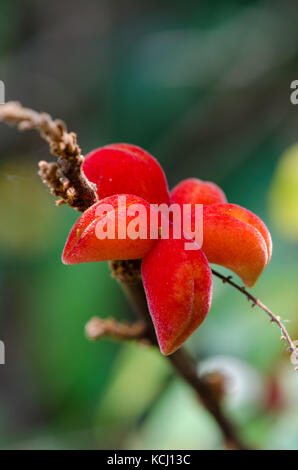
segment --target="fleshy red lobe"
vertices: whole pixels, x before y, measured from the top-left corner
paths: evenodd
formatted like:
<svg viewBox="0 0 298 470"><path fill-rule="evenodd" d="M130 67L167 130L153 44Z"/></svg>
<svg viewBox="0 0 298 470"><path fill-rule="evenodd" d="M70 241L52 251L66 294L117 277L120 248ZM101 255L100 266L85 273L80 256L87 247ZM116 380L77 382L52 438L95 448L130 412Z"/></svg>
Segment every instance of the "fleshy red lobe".
<svg viewBox="0 0 298 470"><path fill-rule="evenodd" d="M202 204L207 205L219 203L223 203L228 202L225 195L221 188L214 183L205 181L195 178L189 178L184 180L179 183L172 189L171 194L171 202L176 203L182 206L185 204Z"/></svg>
<svg viewBox="0 0 298 470"><path fill-rule="evenodd" d="M133 194L138 196L150 203L158 204L165 203L169 204L169 194L166 177L160 165L154 157L144 150L137 146L128 144L112 144L92 151L86 156L82 166L82 170L89 181L96 185L99 199L118 194Z"/></svg>
<svg viewBox="0 0 298 470"><path fill-rule="evenodd" d="M157 241L150 238L150 207L148 203L139 197L132 195L120 195L120 198L125 198L125 203L120 202L119 196L114 196L108 197L96 203L83 213L74 225L70 233L63 251L62 260L64 264L75 264L87 262L93 262L120 259L122 260L142 258ZM138 232L139 228L143 228L144 238L139 238L133 239L127 236L127 230L131 226L138 216L140 212L128 213L134 208L138 207L134 205L142 205L144 214L141 220L140 227L136 226L134 231ZM112 237L101 239L99 237L99 231L106 232L109 227L116 227ZM122 227L126 230L120 234L119 225L119 221L123 221ZM104 207L108 209L104 212L100 213Z"/></svg>
<svg viewBox="0 0 298 470"><path fill-rule="evenodd" d="M252 212L238 205L234 204L230 204L217 204L214 210L218 214L225 214L231 216L249 224L258 230L264 239L267 247L268 256L267 263L268 264L271 258L272 254L272 240L271 235L268 229L263 221L257 216ZM213 212L211 208L209 213Z"/></svg>
<svg viewBox="0 0 298 470"><path fill-rule="evenodd" d="M149 309L155 328L161 352L166 355L171 354L180 347L183 343L198 327L202 323L210 308L212 295L212 276L210 268L205 256L200 249L188 251L184 249L185 239L170 240L159 240L156 244L144 258L142 265L142 276Z"/></svg>
<svg viewBox="0 0 298 470"><path fill-rule="evenodd" d="M206 255L209 262L224 266L237 274L247 286L251 287L254 285L271 258L272 246L270 234L264 223L256 215L241 207L231 204L219 204L219 205L204 206L203 243L202 249Z"/></svg>

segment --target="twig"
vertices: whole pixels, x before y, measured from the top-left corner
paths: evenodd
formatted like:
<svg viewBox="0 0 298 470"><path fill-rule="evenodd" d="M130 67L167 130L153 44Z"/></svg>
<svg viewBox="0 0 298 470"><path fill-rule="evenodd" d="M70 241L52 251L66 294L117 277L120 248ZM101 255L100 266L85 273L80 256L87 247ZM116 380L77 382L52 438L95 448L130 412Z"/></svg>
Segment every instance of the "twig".
<svg viewBox="0 0 298 470"><path fill-rule="evenodd" d="M49 186L53 195L60 197L63 202L81 211L85 210L96 201L95 194L90 184L83 175L80 170L83 157L74 132L68 132L66 125L62 120L53 120L49 114L45 113L39 113L28 108L24 108L19 102L9 102L4 104L0 105L0 121L4 121L9 124L16 124L21 131L30 130L34 129L39 131L42 138L46 140L49 144L51 153L59 157L57 163L40 162L40 175L44 183Z"/></svg>
<svg viewBox="0 0 298 470"><path fill-rule="evenodd" d="M204 406L208 410L215 420L222 431L227 447L234 449L246 449L248 448L242 441L237 430L233 424L225 415L220 406L219 402L215 399L215 395L211 387L204 379L199 376L195 363L183 348L181 348L173 354L166 357L177 372L192 388L196 392ZM149 311L143 285L140 274L140 260L131 260L127 261L110 262L113 277L117 279L129 300L135 312L142 321L146 322L148 337L151 343L157 345L157 341L153 325ZM127 279L125 276L126 271L124 267L127 263Z"/></svg>
<svg viewBox="0 0 298 470"><path fill-rule="evenodd" d="M256 305L266 312L269 317L271 322L277 324L280 329L282 334L281 339L288 343L288 352L296 354L298 360L298 349L295 344L282 321L280 316L276 315L263 303L257 298L250 293L244 286L240 286L232 280L232 276L225 276L216 271L217 270L212 269L212 273L216 276L221 279L223 283L227 283L232 286L247 297L248 300L252 302L252 308ZM298 371L298 366L294 369Z"/></svg>
<svg viewBox="0 0 298 470"><path fill-rule="evenodd" d="M194 362L184 350L181 349L169 357L167 357L176 371L197 393L202 403L206 408L215 418L223 432L227 447L235 449L243 449L244 446L236 432L234 427L223 414L221 410L219 400L212 385L198 375ZM89 339L94 341L106 337L121 341L126 341L137 340L146 344L152 344L152 341L148 341L148 329L143 321L130 324L119 323L113 319L102 319L94 316L87 324L85 328L86 334ZM139 287L135 284L134 291L139 291ZM153 341L156 346L156 336ZM130 284L130 290L133 285ZM136 293L133 294L135 299Z"/></svg>
<svg viewBox="0 0 298 470"><path fill-rule="evenodd" d="M202 378L198 375L195 364L192 359L184 349L180 348L177 352L167 357L176 371L197 393L205 407L215 419L223 434L227 447L231 449L240 450L249 449L242 441L233 423L226 417L221 408L218 400L216 400L214 392L210 385Z"/></svg>
<svg viewBox="0 0 298 470"><path fill-rule="evenodd" d="M86 334L89 339L94 341L99 339L103 337L108 337L117 340L121 341L126 340L143 340L148 342L146 324L143 322L136 322L132 324L126 323L121 323L117 322L114 318L104 319L97 317L93 317L86 325L85 330Z"/></svg>

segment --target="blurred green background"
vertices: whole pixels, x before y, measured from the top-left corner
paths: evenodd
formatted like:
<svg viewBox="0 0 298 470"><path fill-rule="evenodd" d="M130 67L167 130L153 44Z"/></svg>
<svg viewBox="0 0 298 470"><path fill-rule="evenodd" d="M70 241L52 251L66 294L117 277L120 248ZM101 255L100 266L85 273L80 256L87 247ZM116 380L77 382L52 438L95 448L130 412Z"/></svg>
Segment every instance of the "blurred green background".
<svg viewBox="0 0 298 470"><path fill-rule="evenodd" d="M290 103L290 83L298 77L298 10L296 1L194 1L182 2L146 0L72 1L0 0L0 79L6 83L6 100L19 100L25 105L64 119L78 135L83 152L108 143L125 141L143 146L159 159L167 174L170 187L185 177L195 176L216 182L225 190L229 200L251 209L264 219L272 232L274 247L273 259L253 291L274 311L289 321L288 327L294 339L298 338L297 246L298 242L298 107ZM0 339L6 344L6 366L0 366L0 448L40 449L111 448L172 448L217 449L223 446L219 430L188 387L173 375L166 360L157 351L134 344L117 344L105 339L94 345L84 337L84 325L94 315L124 319L130 315L130 308L119 287L111 278L106 263L63 266L60 259L66 236L78 214L67 207L56 208L52 198L37 176L37 162L42 159L51 160L46 144L33 132L22 134L1 124L0 131ZM225 409L253 447L278 449L298 449L298 380L276 327L271 324L263 311L251 308L243 296L216 280L212 308L205 322L186 344L200 362L202 374L219 371L226 379Z"/></svg>

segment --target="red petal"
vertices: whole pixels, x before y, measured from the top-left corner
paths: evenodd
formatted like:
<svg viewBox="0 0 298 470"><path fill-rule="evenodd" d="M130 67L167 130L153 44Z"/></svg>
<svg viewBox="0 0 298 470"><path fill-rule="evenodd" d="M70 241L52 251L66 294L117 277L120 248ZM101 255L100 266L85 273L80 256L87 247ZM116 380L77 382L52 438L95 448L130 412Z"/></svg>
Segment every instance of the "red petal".
<svg viewBox="0 0 298 470"><path fill-rule="evenodd" d="M161 167L155 158L139 147L127 144L113 144L95 150L91 152L86 156L82 166L82 170L89 181L96 184L99 199L118 194L134 194L142 198L148 202L157 204L164 203L169 203L169 195L167 183L165 175Z"/></svg>
<svg viewBox="0 0 298 470"><path fill-rule="evenodd" d="M145 257L142 264L142 275L149 308L156 332L161 352L166 355L170 354L177 350L204 320L210 308L212 295L212 274L206 258L200 249L189 251L184 249L185 240L171 240L159 240Z"/></svg>
<svg viewBox="0 0 298 470"><path fill-rule="evenodd" d="M120 259L135 259L142 258L156 242L156 240L150 240L150 207L148 203L139 197L132 195L123 195L119 197L126 197L126 202L122 208L118 204L119 200L117 196L108 197L96 203L83 213L74 225L70 233L63 252L62 258L63 264L75 264L87 262L93 262ZM126 221L124 226L125 232L135 217L126 213L135 204L141 204L144 208L144 217L141 225L147 227L145 230L145 238L130 239L127 235L124 239L120 237L118 219L125 217ZM98 230L101 225L105 231L108 223L113 228L113 221L115 216L115 238L98 239ZM111 210L101 215L99 211L103 209L105 205L109 205Z"/></svg>
<svg viewBox="0 0 298 470"><path fill-rule="evenodd" d="M252 212L238 205L234 204L230 204L217 204L214 208L207 211L210 214L215 213L220 214L218 213L229 215L240 220L247 223L257 229L263 237L267 247L268 256L267 263L268 264L271 258L272 254L272 239L269 231L264 222L257 216Z"/></svg>
<svg viewBox="0 0 298 470"><path fill-rule="evenodd" d="M218 204L204 207L203 245L202 249L206 255L209 262L221 265L235 272L243 281L247 286L252 287L268 263L271 255L272 247L270 234L264 223L255 215L246 209L230 204Z"/></svg>
<svg viewBox="0 0 298 470"><path fill-rule="evenodd" d="M182 206L185 204L202 204L206 205L220 203L225 203L227 200L225 195L221 188L215 184L211 182L202 181L196 178L190 178L182 181L175 186L171 192L171 202L176 203Z"/></svg>

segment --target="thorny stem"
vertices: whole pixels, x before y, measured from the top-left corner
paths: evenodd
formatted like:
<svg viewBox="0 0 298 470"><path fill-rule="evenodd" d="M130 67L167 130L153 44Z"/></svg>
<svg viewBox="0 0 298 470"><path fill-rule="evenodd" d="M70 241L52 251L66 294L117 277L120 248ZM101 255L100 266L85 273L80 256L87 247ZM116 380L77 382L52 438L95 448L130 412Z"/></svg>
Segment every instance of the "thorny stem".
<svg viewBox="0 0 298 470"><path fill-rule="evenodd" d="M244 286L240 286L232 280L232 276L225 276L216 271L217 270L212 269L212 273L216 276L221 279L223 283L227 283L233 287L246 296L248 300L252 302L252 307L257 306L267 313L270 318L270 322L277 324L281 331L282 337L281 335L281 340L288 342L288 353L295 353L298 359L298 350L295 344L282 321L280 316L276 315L263 303L257 298L250 293ZM294 370L298 370L297 366Z"/></svg>

